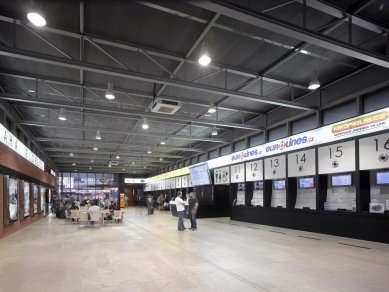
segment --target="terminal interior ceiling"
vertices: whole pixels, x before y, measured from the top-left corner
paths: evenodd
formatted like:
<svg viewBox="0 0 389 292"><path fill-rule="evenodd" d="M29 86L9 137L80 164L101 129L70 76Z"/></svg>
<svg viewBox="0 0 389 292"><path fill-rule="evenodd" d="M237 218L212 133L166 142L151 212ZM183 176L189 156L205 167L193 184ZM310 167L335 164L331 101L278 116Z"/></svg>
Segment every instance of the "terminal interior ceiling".
<svg viewBox="0 0 389 292"><path fill-rule="evenodd" d="M363 113L361 96L388 86L389 48L388 27L389 5L385 0L295 1L57 1L14 1L0 1L0 105L12 114L6 119L6 125L15 132L20 140L26 142L51 167L61 171L128 173L147 176L175 169L304 131L333 122L330 116L325 115L327 109L347 107L350 102L356 106L351 116ZM43 27L36 27L26 19L26 12L35 4L44 14L47 24ZM206 55L211 59L209 65L199 64L199 58ZM309 89L310 85L320 85L319 89Z"/></svg>

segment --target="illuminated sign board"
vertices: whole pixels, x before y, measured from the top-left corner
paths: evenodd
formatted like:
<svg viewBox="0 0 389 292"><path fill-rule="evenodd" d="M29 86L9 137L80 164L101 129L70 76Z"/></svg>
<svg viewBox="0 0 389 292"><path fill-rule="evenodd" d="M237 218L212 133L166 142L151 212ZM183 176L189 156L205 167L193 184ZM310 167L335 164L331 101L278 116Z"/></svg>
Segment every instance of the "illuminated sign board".
<svg viewBox="0 0 389 292"><path fill-rule="evenodd" d="M0 142L2 143L23 157L42 170L44 170L44 162L40 159L27 147L20 141L9 131L1 124L0 125Z"/></svg>

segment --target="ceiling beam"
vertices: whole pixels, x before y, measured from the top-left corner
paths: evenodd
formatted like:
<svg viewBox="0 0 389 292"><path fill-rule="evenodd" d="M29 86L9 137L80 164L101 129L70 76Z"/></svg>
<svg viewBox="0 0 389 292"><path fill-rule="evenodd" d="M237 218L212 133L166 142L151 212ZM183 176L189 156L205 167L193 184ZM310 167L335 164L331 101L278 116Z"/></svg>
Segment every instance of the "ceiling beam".
<svg viewBox="0 0 389 292"><path fill-rule="evenodd" d="M128 152L122 151L118 151L114 153L111 151L107 151L101 150L95 151L91 149L68 148L67 148L45 147L41 148L47 151L47 152L74 153L88 154L92 154L95 152L97 152L102 155L117 155L123 156L144 157L149 157L158 158L163 157L175 159L179 159L186 158L183 156L173 155L162 153L154 153L148 154L146 151L142 152L133 152L135 151ZM112 160L116 160L113 156Z"/></svg>
<svg viewBox="0 0 389 292"><path fill-rule="evenodd" d="M117 129L96 127L77 126L73 125L70 126L66 124L58 124L48 123L33 121L21 120L17 124L39 127L43 127L63 129L69 129L83 131L91 131L95 132L98 130L102 133L112 133L119 134L128 135L129 133L134 136L148 137L151 136L156 137L176 139L183 140L189 140L206 142L221 143L228 143L228 141L224 139L210 138L199 137L180 135L168 135L161 133L157 133L149 132L145 133L141 132L136 132L128 130Z"/></svg>
<svg viewBox="0 0 389 292"><path fill-rule="evenodd" d="M210 120L193 118L172 115L168 115L150 112L137 111L128 109L121 109L89 104L85 104L40 98L33 98L9 94L7 95L0 94L0 99L12 101L18 103L25 104L46 106L69 109L75 109L79 111L87 111L112 114L116 116L121 116L126 117L131 116L135 116L139 118L146 117L166 121L174 121L183 124L194 124L210 126L228 127L249 130L258 130L262 128L258 126L241 124Z"/></svg>
<svg viewBox="0 0 389 292"><path fill-rule="evenodd" d="M307 29L267 15L265 13L249 11L222 1L212 0L207 1L192 1L191 4L210 11L221 14L228 17L259 27L302 41L345 55L370 63L387 68L389 68L389 57L358 47L352 44L343 42ZM310 1L307 1L307 6Z"/></svg>
<svg viewBox="0 0 389 292"><path fill-rule="evenodd" d="M183 61L189 64L198 66L198 61L194 59L187 59L182 55L138 44L123 41L86 32L82 34L67 30L45 26L38 29L41 31L48 31L48 32L74 38L80 39L86 37L93 42L126 50L163 58L179 62ZM229 73L254 78L259 77L257 73L252 71L223 64L213 62L207 66L218 71L220 69ZM307 90L307 86L305 85L296 83L291 81L273 77L267 77L263 80L282 85L288 85ZM19 25L25 25L33 29L37 29L33 25L26 21L2 15L0 15L0 21L6 22ZM228 30L233 29L231 28L224 27ZM214 25L220 28L220 25ZM204 20L205 24L208 21Z"/></svg>
<svg viewBox="0 0 389 292"><path fill-rule="evenodd" d="M97 140L83 140L69 139L50 137L36 137L32 140L40 142L55 142L67 144L82 143L89 145L93 145L95 144L105 146L122 146L128 148L133 148L148 147L147 145L141 144L123 144L119 142L104 142ZM192 148L183 147L167 146L162 146L158 146L152 147L153 151L159 150L172 151L177 150L175 151L196 152L203 152L203 150Z"/></svg>
<svg viewBox="0 0 389 292"><path fill-rule="evenodd" d="M76 60L66 59L30 51L2 46L0 46L0 55L41 63L75 69L79 70L82 69L86 71L135 80L154 83L164 84L176 87L203 92L221 95L227 95L241 100L278 105L304 110L308 110L317 109L317 107L301 103L285 100L275 98L271 98L248 93L240 92L218 87L201 84L159 76L125 70Z"/></svg>
<svg viewBox="0 0 389 292"><path fill-rule="evenodd" d="M80 84L75 81L55 77L21 72L17 71L5 70L0 69L0 75L9 77L22 79L31 80L35 82L36 80L54 84L79 88ZM146 92L127 89L115 87L113 91L120 94L135 96L145 98L150 100L154 98L153 93ZM171 100L178 101L188 104L204 107L209 107L209 102L205 102L188 98L178 97L173 96L161 95L162 98L167 98ZM251 109L229 106L219 105L218 108L222 110L238 112L242 112L259 115L264 114L264 112L258 111ZM81 86L87 90L94 90L106 92L107 88L106 84L103 85L99 84L89 83L85 83ZM112 102L109 104L116 104L116 102Z"/></svg>

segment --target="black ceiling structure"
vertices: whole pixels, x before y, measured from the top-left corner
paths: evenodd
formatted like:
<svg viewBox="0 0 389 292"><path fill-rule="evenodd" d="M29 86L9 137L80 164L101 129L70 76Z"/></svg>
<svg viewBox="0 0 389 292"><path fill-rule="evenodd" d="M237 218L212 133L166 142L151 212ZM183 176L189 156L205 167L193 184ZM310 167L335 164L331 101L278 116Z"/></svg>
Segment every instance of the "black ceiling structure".
<svg viewBox="0 0 389 292"><path fill-rule="evenodd" d="M33 1L0 1L0 106L9 112L15 128L20 128L40 157L57 170L66 171L100 171L149 175L168 170L191 158L249 137L308 116L316 116L316 126L320 126L320 111L343 101L368 88L384 86L388 80L389 56L389 4L383 0L352 0L330 1L306 0L241 1L237 0L219 1L38 1L48 23L40 29L29 23L25 16ZM179 103L180 107L174 114L159 113L152 110L154 102L160 98ZM201 66L197 59L206 50L213 60L208 66ZM322 84L320 89L312 91L307 87L315 73ZM113 86L116 99L110 100L104 97L109 83ZM58 120L62 108L67 115L66 121ZM147 131L141 127L145 117L149 125ZM214 104L218 110L213 114L207 111ZM101 140L96 140L97 131L101 134ZM211 135L216 128L218 135Z"/></svg>

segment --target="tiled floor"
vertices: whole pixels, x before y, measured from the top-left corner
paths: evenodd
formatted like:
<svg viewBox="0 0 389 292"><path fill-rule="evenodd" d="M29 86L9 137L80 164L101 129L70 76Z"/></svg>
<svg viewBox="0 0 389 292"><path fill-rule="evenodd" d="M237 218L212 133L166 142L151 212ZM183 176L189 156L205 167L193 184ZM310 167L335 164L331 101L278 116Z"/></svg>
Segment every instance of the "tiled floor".
<svg viewBox="0 0 389 292"><path fill-rule="evenodd" d="M53 217L46 218L5 239L0 240L0 291L14 292L23 291L33 292L80 291L242 291L389 291L389 245L251 224L230 221L225 218L198 219L199 230L194 231L177 232L177 219L169 214L156 212L150 217L143 208L131 208L126 210L124 224L92 228L69 224Z"/></svg>

